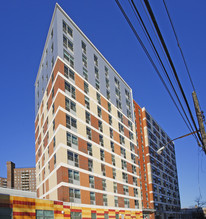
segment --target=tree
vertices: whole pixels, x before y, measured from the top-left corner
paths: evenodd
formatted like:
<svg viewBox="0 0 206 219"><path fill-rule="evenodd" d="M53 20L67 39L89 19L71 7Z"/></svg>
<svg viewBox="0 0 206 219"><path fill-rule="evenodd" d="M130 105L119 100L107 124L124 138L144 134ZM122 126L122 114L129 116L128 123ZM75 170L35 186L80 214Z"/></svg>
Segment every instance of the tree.
<svg viewBox="0 0 206 219"><path fill-rule="evenodd" d="M197 208L201 208L206 205L206 201L202 201L202 197L200 196L196 198L195 201Z"/></svg>

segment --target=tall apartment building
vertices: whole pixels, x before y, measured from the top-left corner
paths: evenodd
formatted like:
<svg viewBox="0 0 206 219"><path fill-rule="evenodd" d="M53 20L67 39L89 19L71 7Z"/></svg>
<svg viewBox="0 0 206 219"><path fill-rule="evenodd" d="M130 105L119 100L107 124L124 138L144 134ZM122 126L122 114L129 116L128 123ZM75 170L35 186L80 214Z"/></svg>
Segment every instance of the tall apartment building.
<svg viewBox="0 0 206 219"><path fill-rule="evenodd" d="M65 201L72 208L79 207L79 212L73 211L72 215L80 214L88 218L96 218L96 215L101 215L105 218L111 217L118 218L124 215L128 218L142 218L142 207L140 187L139 170L135 129L132 90L122 78L58 4L56 4L46 41L39 68L35 84L35 109L36 113L35 124L36 172L37 196L41 198Z"/></svg>
<svg viewBox="0 0 206 219"><path fill-rule="evenodd" d="M156 218L180 218L180 201L179 190L176 165L174 144L169 137L165 132L146 110L144 107L142 110L134 100L134 104L136 123L136 127L138 135L138 146L140 158L140 171L141 189L143 209L144 207L156 210L155 214ZM158 154L157 151L158 149L167 144L168 144L163 151L162 154Z"/></svg>
<svg viewBox="0 0 206 219"><path fill-rule="evenodd" d="M4 178L0 177L0 187L16 189L25 191L29 191L36 192L36 168L16 168L14 163L10 161L8 161L7 164L7 178Z"/></svg>
<svg viewBox="0 0 206 219"><path fill-rule="evenodd" d="M0 178L0 187L7 188L7 178L1 177Z"/></svg>

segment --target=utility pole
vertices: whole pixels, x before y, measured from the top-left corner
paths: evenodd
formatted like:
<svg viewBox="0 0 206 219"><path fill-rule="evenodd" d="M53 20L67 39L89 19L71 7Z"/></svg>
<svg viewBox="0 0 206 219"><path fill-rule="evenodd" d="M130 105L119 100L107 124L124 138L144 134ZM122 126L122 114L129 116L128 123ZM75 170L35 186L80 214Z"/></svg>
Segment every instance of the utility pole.
<svg viewBox="0 0 206 219"><path fill-rule="evenodd" d="M206 154L206 134L203 122L203 116L201 111L200 108L196 93L194 90L192 94L193 98L194 104L197 118L199 126L200 133L202 138L202 148Z"/></svg>

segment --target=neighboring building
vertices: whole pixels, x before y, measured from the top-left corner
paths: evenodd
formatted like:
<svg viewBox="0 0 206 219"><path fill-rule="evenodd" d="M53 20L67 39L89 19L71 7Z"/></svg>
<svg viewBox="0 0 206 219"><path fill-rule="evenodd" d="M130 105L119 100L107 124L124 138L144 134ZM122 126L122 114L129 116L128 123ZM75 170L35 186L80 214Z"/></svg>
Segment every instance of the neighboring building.
<svg viewBox="0 0 206 219"><path fill-rule="evenodd" d="M139 218L142 214L141 198L138 160L134 119L133 113L132 90L96 48L69 17L58 4L56 4L41 60L35 85L35 101L36 117L35 121L36 167L37 197L42 198L70 202L72 206L79 206L82 212L93 208L93 214L89 213L88 218L96 218L96 209L102 209L103 218L108 218L108 211L114 211L117 218L126 211L127 218Z"/></svg>
<svg viewBox="0 0 206 219"><path fill-rule="evenodd" d="M0 187L7 188L7 178L0 177Z"/></svg>
<svg viewBox="0 0 206 219"><path fill-rule="evenodd" d="M27 191L31 191L35 192L36 190L36 169L34 168L15 168L14 171L14 188L20 190Z"/></svg>
<svg viewBox="0 0 206 219"><path fill-rule="evenodd" d="M15 163L8 161L7 164L7 178L1 178L0 176L0 187L15 189L26 191L29 191L36 192L36 168L15 168Z"/></svg>
<svg viewBox="0 0 206 219"><path fill-rule="evenodd" d="M155 214L155 218L180 218L180 202L178 181L175 154L174 144L165 132L146 110L144 107L142 110L134 100L135 115L138 139L138 146L140 157L140 164L141 188L144 208L153 208L156 210ZM168 143L170 142L163 151L161 155L157 154L157 150L163 146Z"/></svg>

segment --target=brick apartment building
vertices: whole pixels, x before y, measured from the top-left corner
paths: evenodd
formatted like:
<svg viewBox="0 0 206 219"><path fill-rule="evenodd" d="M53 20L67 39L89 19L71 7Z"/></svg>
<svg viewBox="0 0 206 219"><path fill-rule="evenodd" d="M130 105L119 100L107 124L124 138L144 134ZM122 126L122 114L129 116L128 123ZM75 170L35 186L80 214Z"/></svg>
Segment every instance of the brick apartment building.
<svg viewBox="0 0 206 219"><path fill-rule="evenodd" d="M36 168L15 168L15 163L8 161L7 164L7 178L0 177L0 187L17 189L19 190L36 192Z"/></svg>
<svg viewBox="0 0 206 219"><path fill-rule="evenodd" d="M105 218L109 218L110 210L114 213L112 217L117 218L123 217L130 218L154 218L154 211L157 218L165 218L174 216L180 207L175 157L173 144L169 144L169 149L158 157L156 152L161 145L170 140L166 134L152 118L149 123L146 115L149 115L144 108L140 108L133 100L132 90L129 86L58 4L56 4L42 56L35 84L35 141L37 197L44 199L58 200L68 204L72 208L78 209L78 217L87 214L87 218L96 218L98 214Z"/></svg>

